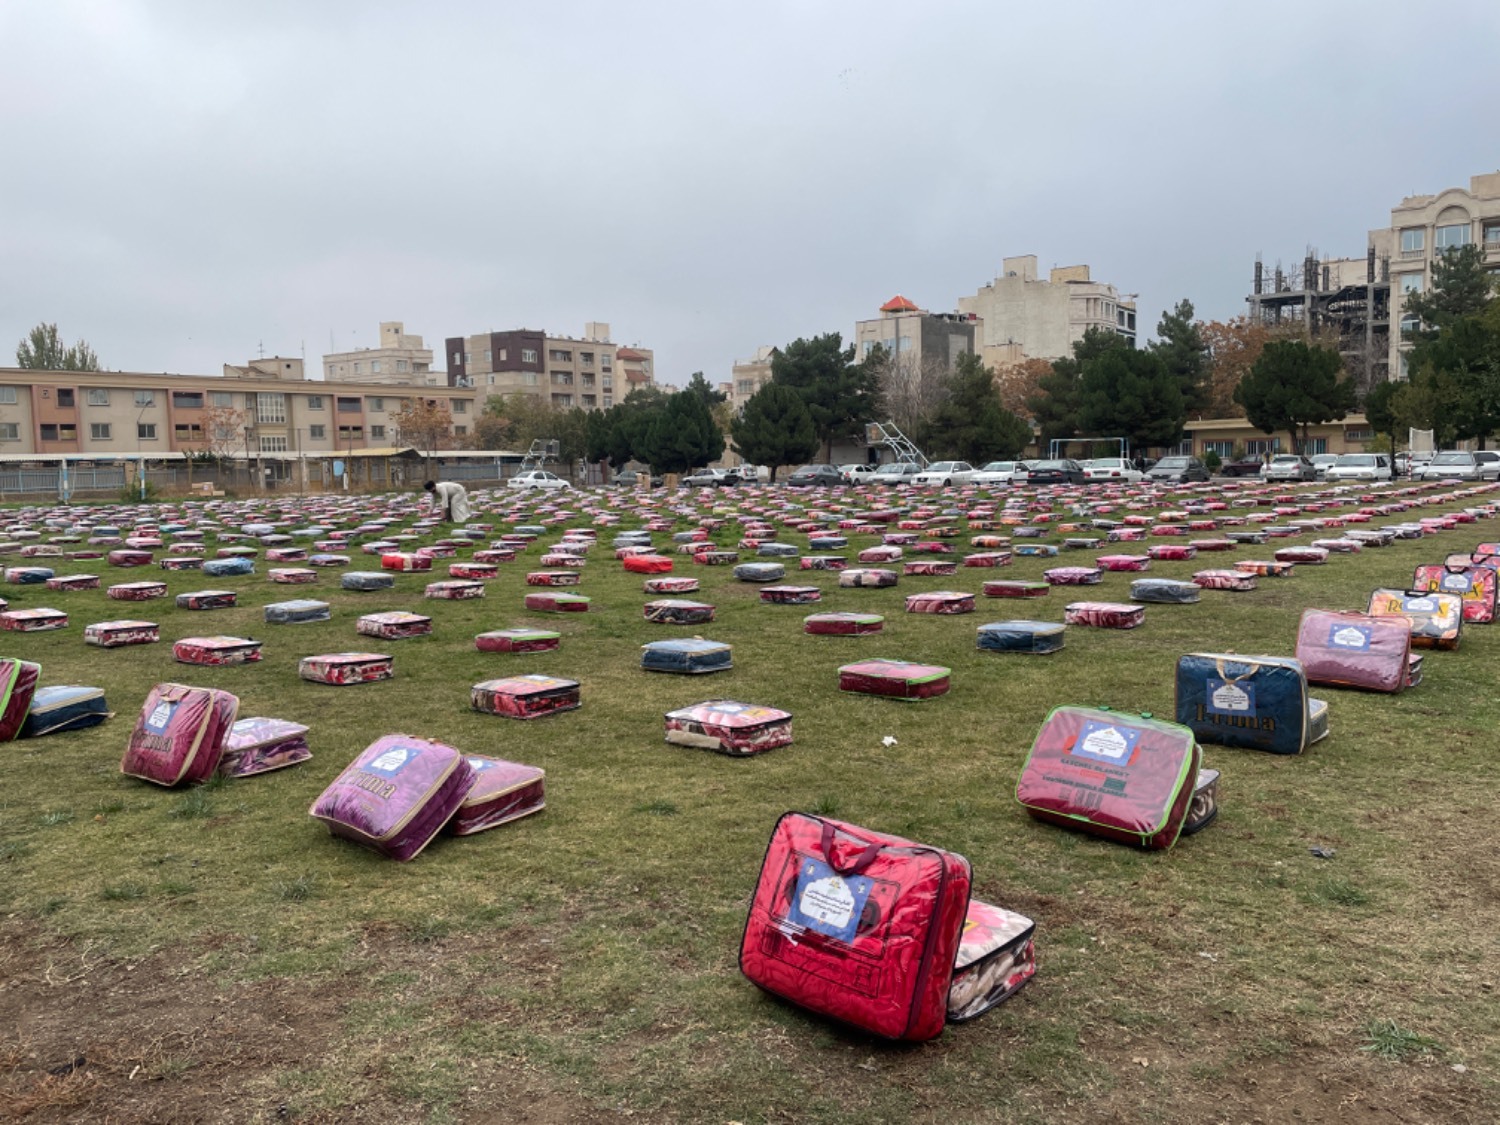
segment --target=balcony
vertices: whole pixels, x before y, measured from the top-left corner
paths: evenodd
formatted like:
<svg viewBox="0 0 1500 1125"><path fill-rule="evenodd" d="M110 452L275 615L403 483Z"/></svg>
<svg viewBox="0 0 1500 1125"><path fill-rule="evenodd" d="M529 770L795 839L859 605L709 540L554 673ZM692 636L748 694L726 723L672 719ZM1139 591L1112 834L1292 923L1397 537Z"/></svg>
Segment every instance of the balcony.
<svg viewBox="0 0 1500 1125"><path fill-rule="evenodd" d="M1420 260L1425 258L1426 254L1425 248L1420 248L1412 250L1404 249L1400 251L1399 256L1400 260Z"/></svg>

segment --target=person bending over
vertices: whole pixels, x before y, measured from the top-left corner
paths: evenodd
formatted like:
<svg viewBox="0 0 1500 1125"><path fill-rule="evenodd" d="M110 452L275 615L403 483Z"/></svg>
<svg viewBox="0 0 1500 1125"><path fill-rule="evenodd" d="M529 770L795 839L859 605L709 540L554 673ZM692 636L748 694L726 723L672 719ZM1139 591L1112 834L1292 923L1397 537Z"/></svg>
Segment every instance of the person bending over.
<svg viewBox="0 0 1500 1125"><path fill-rule="evenodd" d="M431 495L433 504L442 520L460 523L466 522L471 514L466 490L462 485L449 481L436 482L429 480L424 483L423 489Z"/></svg>

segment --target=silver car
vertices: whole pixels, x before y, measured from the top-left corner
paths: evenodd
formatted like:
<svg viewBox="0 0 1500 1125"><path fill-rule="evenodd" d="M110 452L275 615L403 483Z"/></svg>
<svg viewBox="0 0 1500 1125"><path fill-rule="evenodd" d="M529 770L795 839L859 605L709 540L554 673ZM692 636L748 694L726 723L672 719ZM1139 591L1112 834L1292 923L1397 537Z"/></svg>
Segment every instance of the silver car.
<svg viewBox="0 0 1500 1125"><path fill-rule="evenodd" d="M1277 454L1262 473L1263 480L1312 481L1316 479L1316 470L1311 460L1306 456L1294 454Z"/></svg>
<svg viewBox="0 0 1500 1125"><path fill-rule="evenodd" d="M1473 452L1458 450L1445 450L1436 453L1428 463L1416 467L1413 471L1413 480L1463 480L1500 479L1500 462L1481 462Z"/></svg>

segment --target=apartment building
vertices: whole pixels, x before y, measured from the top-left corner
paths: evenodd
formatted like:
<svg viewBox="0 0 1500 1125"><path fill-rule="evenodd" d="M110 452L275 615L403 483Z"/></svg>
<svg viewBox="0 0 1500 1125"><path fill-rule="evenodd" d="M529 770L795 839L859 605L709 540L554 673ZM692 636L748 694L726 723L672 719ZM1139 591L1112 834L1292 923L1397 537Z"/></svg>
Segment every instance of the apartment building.
<svg viewBox="0 0 1500 1125"><path fill-rule="evenodd" d="M379 326L379 344L373 349L360 348L353 351L330 353L323 356L323 379L328 382L379 383L397 385L427 385L434 353L424 345L422 336L405 333L403 322L381 322Z"/></svg>
<svg viewBox="0 0 1500 1125"><path fill-rule="evenodd" d="M1426 290L1432 285L1432 265L1438 254L1470 244L1480 245L1488 271L1500 278L1500 171L1471 177L1468 189L1452 187L1435 194L1410 196L1392 209L1390 227L1369 231L1369 247L1390 261L1391 285L1391 315L1400 329L1389 336L1389 368L1400 378L1408 377L1407 356L1411 346L1402 337L1405 331L1415 326L1415 319L1403 313L1405 295Z"/></svg>
<svg viewBox="0 0 1500 1125"><path fill-rule="evenodd" d="M1001 274L972 296L958 299L958 312L975 318L981 326L975 346L987 366L998 369L1021 358L1057 359L1071 354L1073 344L1091 327L1114 332L1134 342L1137 336L1135 295L1121 293L1115 285L1092 280L1089 265L1053 268L1045 280L1039 277L1036 255L1003 258Z"/></svg>
<svg viewBox="0 0 1500 1125"><path fill-rule="evenodd" d="M772 363L779 350L774 346L764 345L757 349L750 359L736 361L732 368L731 381L727 384L728 400L737 412L772 378Z"/></svg>
<svg viewBox="0 0 1500 1125"><path fill-rule="evenodd" d="M527 394L546 401L557 408L607 409L636 387L654 383L654 357L651 350L618 345L611 341L609 323L588 322L581 338L553 336L539 330L518 329L445 339L449 387L472 389L481 400L491 395Z"/></svg>
<svg viewBox="0 0 1500 1125"><path fill-rule="evenodd" d="M879 318L856 322L854 338L857 362L865 360L878 345L897 361L912 360L940 371L951 371L961 356L975 351L980 324L977 314L971 312L933 313L920 308L906 297L898 294L879 307Z"/></svg>
<svg viewBox="0 0 1500 1125"><path fill-rule="evenodd" d="M230 457L285 453L310 455L398 445L399 437L395 417L407 400L414 397L447 403L453 415L455 437L461 441L484 403L472 392L458 388L397 388L386 385L345 382L326 384L301 378L301 361L272 356L242 365L226 365L224 376L159 375L113 372L66 372L0 368L0 456L58 453L129 457L207 451Z"/></svg>

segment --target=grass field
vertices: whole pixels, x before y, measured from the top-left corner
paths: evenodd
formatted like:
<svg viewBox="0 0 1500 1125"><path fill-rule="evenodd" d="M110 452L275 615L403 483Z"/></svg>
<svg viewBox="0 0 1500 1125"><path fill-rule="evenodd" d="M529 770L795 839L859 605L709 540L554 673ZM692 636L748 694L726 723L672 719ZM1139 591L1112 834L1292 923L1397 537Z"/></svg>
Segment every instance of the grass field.
<svg viewBox="0 0 1500 1125"><path fill-rule="evenodd" d="M1196 606L1148 606L1145 626L1130 633L1070 627L1065 650L1043 658L977 652L975 626L1013 616L1058 620L1074 598L1127 600L1130 573L1031 602L987 601L968 617L904 615L902 597L919 589L977 590L984 577L1039 578L1047 559L875 589L840 589L832 572L788 573L825 591L821 608L884 612L884 634L857 638L803 636L804 607L765 605L726 568L676 562L719 610L714 624L690 629L643 622L641 580L613 560L605 527L582 578L588 614L545 616L523 612L524 577L554 533L502 568L481 601L424 601L425 574L397 575L395 593L344 593L330 570L313 586L272 586L263 575L232 579L36 560L113 582L164 576L171 594L214 586L240 590L241 608L205 613L22 585L0 589L14 607L52 605L72 615L66 631L3 635L3 653L41 662L44 682L102 685L119 716L98 729L0 746L0 1114L40 1121L747 1121L1492 1122L1500 1119L1500 860L1482 835L1492 818L1500 627L1470 627L1458 652L1427 654L1425 683L1397 697L1331 690L1331 736L1298 758L1205 747L1205 763L1223 771L1219 821L1166 853L1141 853L1029 820L1013 800L1014 781L1038 724L1054 705L1079 702L1171 716L1173 665L1184 651L1291 652L1302 607L1362 608L1371 587L1406 584L1413 566L1500 536L1500 523L1486 522L1341 558L1242 594L1207 592ZM767 998L737 973L739 934L771 825L788 808L822 813L959 851L973 863L976 895L1037 919L1039 974L1013 1001L925 1046L889 1046ZM313 799L360 749L392 730L545 767L548 807L542 814L469 839L442 838L405 866L336 840L305 814ZM119 776L119 758L142 699L162 679L226 688L241 697L241 712L306 722L315 759L290 771L188 791L165 791ZM664 744L663 712L714 696L771 704L794 713L795 745L743 761ZM472 713L469 685L511 671L542 671L582 681L583 709L528 724ZM836 667L863 655L933 661L953 668L950 694L919 705L839 694ZM697 633L734 644L734 671L703 678L640 671L642 642ZM345 689L300 682L299 656L364 647L395 654L395 680ZM263 638L262 664L214 669L173 664L170 641L207 632ZM514 624L543 624L564 634L560 651L526 656L477 653L473 634ZM161 622L162 644L106 651L82 643L84 623L137 615ZM358 614L392 608L432 613L432 637L372 643L353 630ZM330 623L265 626L260 606L295 596L330 601ZM1152 576L1177 577L1273 549L1151 565Z"/></svg>

